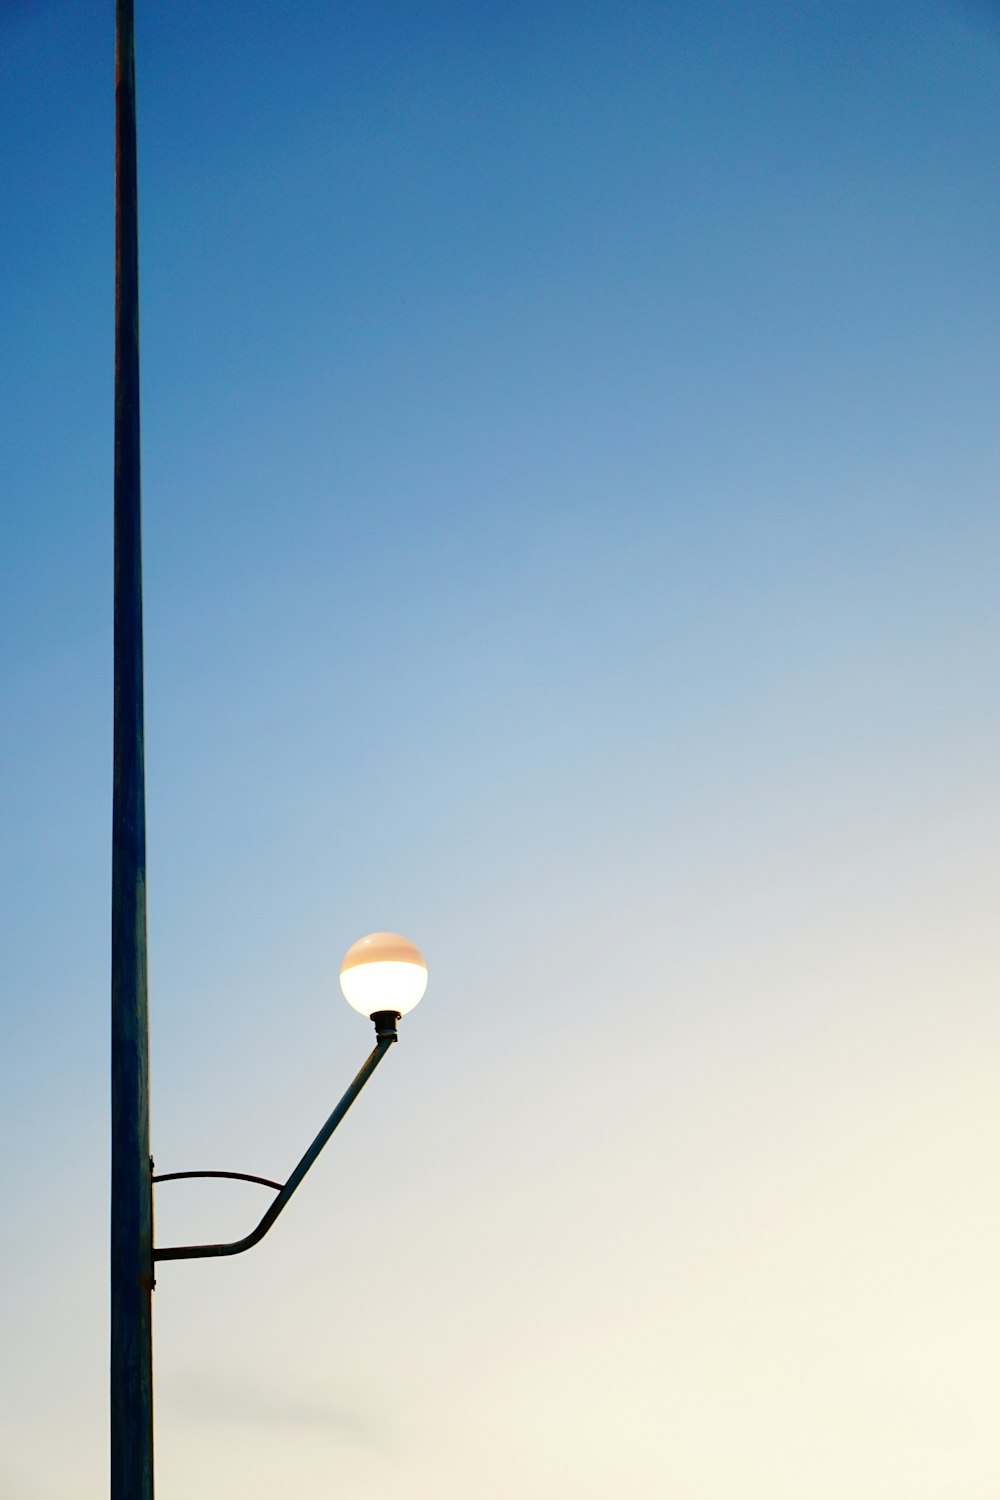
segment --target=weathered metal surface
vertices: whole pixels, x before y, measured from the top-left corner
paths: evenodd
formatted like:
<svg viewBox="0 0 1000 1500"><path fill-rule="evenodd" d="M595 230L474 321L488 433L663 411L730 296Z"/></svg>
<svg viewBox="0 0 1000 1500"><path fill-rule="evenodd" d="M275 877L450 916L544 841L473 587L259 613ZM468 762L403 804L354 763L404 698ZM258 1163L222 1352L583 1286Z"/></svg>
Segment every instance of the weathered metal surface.
<svg viewBox="0 0 1000 1500"><path fill-rule="evenodd" d="M159 1260L229 1256L244 1252L258 1243L272 1226L388 1050L397 1041L394 1036L379 1040L376 1046L256 1227L250 1234L235 1242L158 1248L154 1252L154 1259Z"/></svg>
<svg viewBox="0 0 1000 1500"><path fill-rule="evenodd" d="M110 1352L111 1500L153 1500L151 1300L152 1283L152 1193L149 1151L147 973L139 406L137 197L133 0L117 0L116 49L116 231L114 726L112 861L111 1190L111 1347Z"/></svg>

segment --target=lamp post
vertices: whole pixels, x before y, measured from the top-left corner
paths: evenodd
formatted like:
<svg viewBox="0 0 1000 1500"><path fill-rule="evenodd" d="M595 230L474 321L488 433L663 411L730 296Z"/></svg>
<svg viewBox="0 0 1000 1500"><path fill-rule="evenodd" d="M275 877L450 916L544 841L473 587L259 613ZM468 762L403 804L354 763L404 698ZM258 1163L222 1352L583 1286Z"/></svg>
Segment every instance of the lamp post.
<svg viewBox="0 0 1000 1500"><path fill-rule="evenodd" d="M421 999L427 984L427 967L418 949L397 934L373 932L350 947L341 969L341 987L351 1005L374 1020L376 1046L284 1184L243 1172L207 1170L154 1175L150 1153L149 1098L140 471L137 172L133 0L116 0L116 191L114 523L114 726L112 842L111 1193L110 1500L153 1500L152 1297L155 1261L232 1255L250 1249L268 1232L397 1036L397 1021ZM153 1248L153 1182L196 1176L247 1179L275 1190L276 1196L254 1230L232 1243Z"/></svg>
<svg viewBox="0 0 1000 1500"><path fill-rule="evenodd" d="M116 273L114 579L114 749L112 838L111 1211L111 1494L114 1500L152 1500L152 1189L149 1150L148 1046L139 414L137 195L133 0L116 0Z"/></svg>

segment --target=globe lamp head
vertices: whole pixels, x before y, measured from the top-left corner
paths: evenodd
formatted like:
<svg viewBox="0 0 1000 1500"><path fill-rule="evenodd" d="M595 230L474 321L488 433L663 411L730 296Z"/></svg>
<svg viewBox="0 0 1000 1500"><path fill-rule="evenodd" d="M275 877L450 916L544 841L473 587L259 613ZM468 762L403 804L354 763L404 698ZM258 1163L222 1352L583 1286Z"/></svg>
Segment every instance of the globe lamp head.
<svg viewBox="0 0 1000 1500"><path fill-rule="evenodd" d="M414 1008L425 993L428 977L426 962L419 949L402 935L386 932L374 932L356 941L347 951L341 964L340 981L342 991L349 1004L360 1013L375 1020L379 1036L383 1035L382 1018L400 1018ZM395 1032L394 1020L390 1029L386 1020L386 1029Z"/></svg>

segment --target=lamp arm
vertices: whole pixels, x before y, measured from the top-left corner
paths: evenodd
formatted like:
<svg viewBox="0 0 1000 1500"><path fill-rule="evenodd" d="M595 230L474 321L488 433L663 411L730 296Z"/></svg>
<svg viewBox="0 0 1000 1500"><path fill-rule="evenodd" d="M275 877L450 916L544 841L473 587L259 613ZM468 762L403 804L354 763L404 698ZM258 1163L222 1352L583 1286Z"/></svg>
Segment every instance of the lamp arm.
<svg viewBox="0 0 1000 1500"><path fill-rule="evenodd" d="M242 1239L226 1243L164 1247L153 1249L153 1261L226 1256L242 1253L257 1244L272 1226L367 1082L389 1048L397 1038L393 1035L380 1035L377 1044L295 1168L253 1231ZM263 1179L251 1179L269 1186L279 1186ZM217 1174L210 1175L244 1176L245 1174ZM196 1174L168 1174L173 1177Z"/></svg>
<svg viewBox="0 0 1000 1500"><path fill-rule="evenodd" d="M192 1170L182 1172L159 1174L154 1174L151 1181L155 1184L160 1182L198 1178L220 1178L253 1182L273 1189L277 1192L281 1191L283 1184L257 1175L225 1170Z"/></svg>

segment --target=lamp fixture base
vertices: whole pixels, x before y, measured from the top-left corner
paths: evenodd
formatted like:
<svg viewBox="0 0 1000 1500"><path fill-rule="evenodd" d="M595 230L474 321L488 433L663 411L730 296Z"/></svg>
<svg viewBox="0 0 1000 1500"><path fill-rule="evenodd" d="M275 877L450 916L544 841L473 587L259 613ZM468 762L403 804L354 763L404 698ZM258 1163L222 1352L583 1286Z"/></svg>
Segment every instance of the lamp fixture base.
<svg viewBox="0 0 1000 1500"><path fill-rule="evenodd" d="M370 1018L374 1023L378 1040L394 1042L398 1041L397 1023L401 1016L400 1012L389 1010L373 1012Z"/></svg>

